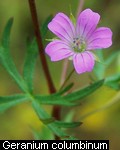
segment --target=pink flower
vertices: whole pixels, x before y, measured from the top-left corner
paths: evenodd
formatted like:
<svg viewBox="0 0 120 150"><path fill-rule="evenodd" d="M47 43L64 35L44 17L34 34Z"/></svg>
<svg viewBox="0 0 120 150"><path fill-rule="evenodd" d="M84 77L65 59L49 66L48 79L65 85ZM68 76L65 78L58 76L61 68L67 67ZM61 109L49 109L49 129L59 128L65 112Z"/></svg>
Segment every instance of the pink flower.
<svg viewBox="0 0 120 150"><path fill-rule="evenodd" d="M62 13L58 13L52 20L48 25L49 30L51 30L55 35L59 37L58 41L57 39L53 41L48 44L45 50L48 55L50 56L52 62L53 61L58 61L67 58L72 58L75 69L78 74L92 71L93 68L95 63L95 58L92 52L92 50L106 48L110 47L112 44L112 32L109 28L103 27L97 28L96 30L96 27L100 19L100 14L96 13L89 9L87 9L80 13L80 14L77 19L77 21L75 27L74 25L71 21L66 15Z"/></svg>

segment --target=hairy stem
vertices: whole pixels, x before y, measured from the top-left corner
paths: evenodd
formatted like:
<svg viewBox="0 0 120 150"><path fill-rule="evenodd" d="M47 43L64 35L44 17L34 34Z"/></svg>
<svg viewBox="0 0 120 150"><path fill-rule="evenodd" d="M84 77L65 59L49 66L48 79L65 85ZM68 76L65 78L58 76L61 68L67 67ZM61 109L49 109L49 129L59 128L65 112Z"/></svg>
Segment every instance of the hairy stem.
<svg viewBox="0 0 120 150"><path fill-rule="evenodd" d="M35 0L27 0L29 1L29 5L32 18L34 29L35 34L37 43L38 44L39 54L43 69L48 85L50 93L55 93L56 91L56 90L52 81L48 67L46 59L44 52L44 49L41 36L39 28L39 26L37 14L35 2Z"/></svg>
<svg viewBox="0 0 120 150"><path fill-rule="evenodd" d="M52 81L48 67L46 59L44 52L44 49L41 36L39 28L39 26L37 14L35 2L35 0L28 0L31 13L33 23L34 27L34 31L35 33L36 39L38 46L39 50L39 54L43 69L48 85L50 93L55 93L56 91L56 90ZM60 116L61 108L60 106L54 106L53 109L52 115L55 119L60 120ZM57 140L61 140L60 139L59 137L55 135L55 139Z"/></svg>

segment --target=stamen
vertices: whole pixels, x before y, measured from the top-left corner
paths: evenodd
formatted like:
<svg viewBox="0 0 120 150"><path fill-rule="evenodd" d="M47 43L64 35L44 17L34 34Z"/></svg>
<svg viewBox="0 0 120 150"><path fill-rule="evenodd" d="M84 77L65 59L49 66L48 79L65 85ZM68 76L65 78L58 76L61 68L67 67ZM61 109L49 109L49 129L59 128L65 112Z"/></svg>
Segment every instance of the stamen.
<svg viewBox="0 0 120 150"><path fill-rule="evenodd" d="M78 52L79 53L85 51L86 47L86 43L83 38L73 38L73 42L72 47L74 51L74 52Z"/></svg>

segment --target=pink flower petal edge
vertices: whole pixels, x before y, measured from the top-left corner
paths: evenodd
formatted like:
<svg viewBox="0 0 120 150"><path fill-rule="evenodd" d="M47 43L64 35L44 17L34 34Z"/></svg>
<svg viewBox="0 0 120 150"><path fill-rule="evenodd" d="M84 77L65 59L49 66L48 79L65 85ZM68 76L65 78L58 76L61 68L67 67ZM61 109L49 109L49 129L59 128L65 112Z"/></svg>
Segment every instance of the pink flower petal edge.
<svg viewBox="0 0 120 150"><path fill-rule="evenodd" d="M70 42L75 34L75 30L74 26L71 21L66 15L62 13L58 13L48 25L48 28L56 35L62 40L68 42Z"/></svg>
<svg viewBox="0 0 120 150"><path fill-rule="evenodd" d="M93 68L95 63L93 54L89 52L83 52L85 53L75 54L74 54L73 58L73 62L76 72L79 74L86 72L91 72Z"/></svg>
<svg viewBox="0 0 120 150"><path fill-rule="evenodd" d="M77 34L79 34L85 38L86 38L92 34L92 33L95 29L100 19L100 15L99 14L94 12L90 9L85 9L87 10L82 11L79 16L77 22L76 28L77 30Z"/></svg>
<svg viewBox="0 0 120 150"><path fill-rule="evenodd" d="M110 28L105 27L101 27L97 28L98 23L100 19L100 15L98 13L94 12L90 9L86 9L80 13L77 19L76 26L74 26L70 19L63 13L58 13L52 20L48 25L49 30L51 30L59 39L60 40L55 40L51 42L46 46L45 51L50 57L52 62L53 61L58 61L67 58L71 57L73 60L73 64L76 71L79 74L86 72L90 72L92 71L94 67L95 61L94 55L93 55L91 50L106 48L110 47L112 44L112 32Z"/></svg>
<svg viewBox="0 0 120 150"><path fill-rule="evenodd" d="M103 27L101 27L97 29L93 32L92 36L88 39L88 48L87 49L89 50L94 49L98 49L107 48L111 46L112 44L112 32L109 28Z"/></svg>
<svg viewBox="0 0 120 150"><path fill-rule="evenodd" d="M56 40L54 41L49 43L46 48L45 50L47 54L51 57L51 61L58 61L71 56L72 54L73 56L73 53L70 49L68 45L66 45L66 43L62 41L58 40Z"/></svg>

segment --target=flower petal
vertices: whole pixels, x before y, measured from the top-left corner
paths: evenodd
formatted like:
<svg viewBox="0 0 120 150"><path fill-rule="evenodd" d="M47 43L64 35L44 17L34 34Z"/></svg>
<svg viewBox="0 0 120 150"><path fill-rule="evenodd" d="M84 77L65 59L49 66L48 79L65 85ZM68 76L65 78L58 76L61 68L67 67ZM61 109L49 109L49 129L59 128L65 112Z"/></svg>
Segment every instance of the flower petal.
<svg viewBox="0 0 120 150"><path fill-rule="evenodd" d="M112 44L112 32L109 28L103 27L99 27L101 28L96 29L92 36L88 39L88 45L87 50L96 49L107 48L111 46Z"/></svg>
<svg viewBox="0 0 120 150"><path fill-rule="evenodd" d="M71 56L72 54L73 56L73 53L71 49L70 49L68 45L66 45L66 43L60 40L56 40L54 41L49 43L45 49L45 52L51 57L51 61L58 61Z"/></svg>
<svg viewBox="0 0 120 150"><path fill-rule="evenodd" d="M79 16L77 21L77 25L76 30L77 34L85 38L89 37L91 34L95 29L100 19L100 15L99 14L94 12L90 9L85 9L87 10L82 11Z"/></svg>
<svg viewBox="0 0 120 150"><path fill-rule="evenodd" d="M73 62L76 72L79 74L86 72L91 72L93 68L95 63L93 54L90 52L86 51L86 52L75 54L73 58Z"/></svg>
<svg viewBox="0 0 120 150"><path fill-rule="evenodd" d="M91 52L87 51L83 53L83 57L85 65L86 71L91 72L93 68L95 63L95 59L93 54Z"/></svg>
<svg viewBox="0 0 120 150"><path fill-rule="evenodd" d="M62 13L58 13L48 25L48 28L56 35L61 39L65 41L68 41L69 42L73 39L75 32L74 26L70 20L66 15Z"/></svg>

